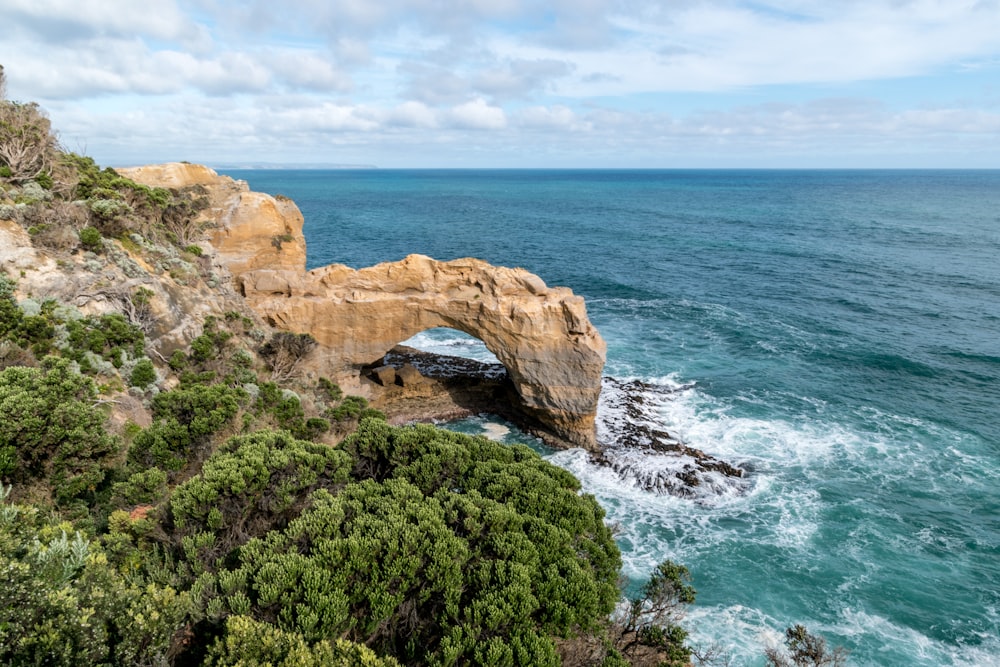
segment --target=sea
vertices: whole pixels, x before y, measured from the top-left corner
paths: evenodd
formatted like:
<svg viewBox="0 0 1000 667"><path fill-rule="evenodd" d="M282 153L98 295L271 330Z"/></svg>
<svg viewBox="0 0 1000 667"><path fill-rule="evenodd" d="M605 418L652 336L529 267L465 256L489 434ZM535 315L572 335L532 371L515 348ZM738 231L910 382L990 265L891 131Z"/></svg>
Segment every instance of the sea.
<svg viewBox="0 0 1000 667"><path fill-rule="evenodd" d="M685 621L694 645L722 647L735 665L764 665L763 648L781 644L784 629L797 623L850 651L849 664L891 667L1000 666L1000 171L840 170L373 170L221 170L257 190L292 197L304 213L309 267L340 263L358 268L419 253L443 260L470 256L531 271L552 286L567 286L586 299L589 317L609 344L599 419L600 439L613 446L624 381L641 380L642 418L684 443L745 469L745 478L704 485L688 495L650 490L636 475L595 464L583 450L552 451L502 420L483 415L448 427L533 446L549 461L574 473L615 523L629 595L667 558L689 567L698 596ZM431 351L488 360L492 357L480 341L446 328L421 333L407 343ZM670 474L670 457L638 454L631 468Z"/></svg>

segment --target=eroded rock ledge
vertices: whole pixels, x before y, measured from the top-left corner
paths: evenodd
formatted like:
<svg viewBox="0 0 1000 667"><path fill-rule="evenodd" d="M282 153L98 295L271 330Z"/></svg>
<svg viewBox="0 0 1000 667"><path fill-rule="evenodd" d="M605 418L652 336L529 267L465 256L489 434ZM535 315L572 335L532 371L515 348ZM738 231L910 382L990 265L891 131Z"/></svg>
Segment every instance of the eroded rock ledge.
<svg viewBox="0 0 1000 667"><path fill-rule="evenodd" d="M275 327L298 333L311 333L322 346L322 371L351 390L363 389L360 372L407 338L432 327L451 327L481 339L506 368L523 414L551 444L596 449L595 418L607 346L589 321L583 299L566 288L548 288L540 278L524 270L496 267L472 258L443 262L419 255L358 270L337 264L306 271L302 215L290 200L249 191L245 183L234 181L203 166L174 163L118 171L138 182L152 186L181 187L200 185L209 192L216 227L211 242L250 306Z"/></svg>

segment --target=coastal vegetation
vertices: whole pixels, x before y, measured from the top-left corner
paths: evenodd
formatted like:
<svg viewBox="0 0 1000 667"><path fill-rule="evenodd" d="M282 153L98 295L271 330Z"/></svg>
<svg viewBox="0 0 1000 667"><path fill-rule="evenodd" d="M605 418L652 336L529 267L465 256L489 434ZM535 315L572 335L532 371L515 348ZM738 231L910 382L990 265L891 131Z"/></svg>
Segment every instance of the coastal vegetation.
<svg viewBox="0 0 1000 667"><path fill-rule="evenodd" d="M578 481L525 446L509 446L424 425L392 426L361 397L346 394L327 377L311 377L301 371L317 342L307 335L273 331L247 309L226 310L200 319L200 334L171 348L160 343L155 304L165 282L211 293L221 287L199 245L206 223L200 214L210 204L202 191L149 188L100 167L91 158L61 151L44 114L36 105L9 102L0 95L0 224L16 225L62 270L96 276L92 293L101 296L102 310L83 311L68 301L36 295L24 275L0 273L0 664L93 665L689 665L700 653L688 646L683 610L696 599L687 568L668 561L659 566L634 599L622 601L620 555L602 510ZM789 636L790 662L826 650L804 631ZM129 279L123 285L102 277L106 273Z"/></svg>

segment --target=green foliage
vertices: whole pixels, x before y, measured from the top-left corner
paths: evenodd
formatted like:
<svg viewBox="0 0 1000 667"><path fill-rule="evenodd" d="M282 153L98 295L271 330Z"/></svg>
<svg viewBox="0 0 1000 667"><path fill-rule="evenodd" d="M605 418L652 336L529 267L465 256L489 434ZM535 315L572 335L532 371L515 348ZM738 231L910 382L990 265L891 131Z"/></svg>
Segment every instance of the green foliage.
<svg viewBox="0 0 1000 667"><path fill-rule="evenodd" d="M102 236L99 230L93 227L88 226L80 230L78 234L80 239L81 245L88 250L95 251L95 252L101 249L102 245Z"/></svg>
<svg viewBox="0 0 1000 667"><path fill-rule="evenodd" d="M366 408L368 403L364 397L350 395L343 398L340 404L335 408L328 410L326 414L332 421L341 422L360 417L362 411Z"/></svg>
<svg viewBox="0 0 1000 667"><path fill-rule="evenodd" d="M15 448L17 460L13 470L6 476L17 482L38 479L50 481L59 502L65 503L73 499L91 495L102 485L115 464L119 443L104 431L106 416L91 403L97 393L91 380L74 372L68 361L46 358L43 368L11 367L0 372L0 412L4 417L0 422L0 445Z"/></svg>
<svg viewBox="0 0 1000 667"><path fill-rule="evenodd" d="M99 664L127 666L142 664L165 664L171 640L193 609L191 595L151 584L141 586L129 583L112 568L99 546L65 524L45 521L34 507L0 504L0 613L0 663L20 665L64 665Z"/></svg>
<svg viewBox="0 0 1000 667"><path fill-rule="evenodd" d="M134 387L145 388L154 383L157 379L155 368L149 359L142 359L134 367L129 379L130 385Z"/></svg>
<svg viewBox="0 0 1000 667"><path fill-rule="evenodd" d="M158 502L166 496L168 475L160 468L150 468L131 475L126 481L115 483L112 487L112 503L119 507L128 507L143 504L150 504Z"/></svg>
<svg viewBox="0 0 1000 667"><path fill-rule="evenodd" d="M285 233L286 234L276 235L272 236L271 243L273 247L280 251L283 243L290 243L295 239L291 234Z"/></svg>
<svg viewBox="0 0 1000 667"><path fill-rule="evenodd" d="M207 361L223 357L226 346L232 337L232 333L219 328L216 318L210 317L205 320L202 334L193 340L191 344L191 360L197 363L203 363Z"/></svg>
<svg viewBox="0 0 1000 667"><path fill-rule="evenodd" d="M168 361L169 367L176 372L179 372L183 370L187 364L187 355L181 350L175 350L171 355Z"/></svg>
<svg viewBox="0 0 1000 667"><path fill-rule="evenodd" d="M259 622L245 616L235 616L227 619L225 635L214 644L205 663L206 667L247 667L251 665L269 665L276 667L398 667L399 663L391 657L381 658L367 647L341 639L319 641L310 645L300 634L279 629L266 623Z"/></svg>
<svg viewBox="0 0 1000 667"><path fill-rule="evenodd" d="M320 377L318 381L317 386L323 397L332 402L340 401L344 396L341 388L335 383L325 377Z"/></svg>
<svg viewBox="0 0 1000 667"><path fill-rule="evenodd" d="M78 362L83 372L95 371L91 358L85 353L89 352L113 364L116 368L121 366L126 356L137 358L145 355L145 337L141 329L133 325L122 314L112 313L88 318L66 320L62 322L67 332L67 344L63 349L63 355Z"/></svg>
<svg viewBox="0 0 1000 667"><path fill-rule="evenodd" d="M301 510L311 492L318 488L336 489L347 481L350 465L349 458L343 451L293 438L285 432L259 431L251 435L232 438L206 461L200 474L178 486L171 497L166 528L175 545L207 535L197 554L202 565L212 568L217 557L226 555L234 548L251 537L264 535L267 531L284 528Z"/></svg>
<svg viewBox="0 0 1000 667"><path fill-rule="evenodd" d="M202 247L194 244L191 244L184 247L184 251L199 257L203 255L204 251Z"/></svg>
<svg viewBox="0 0 1000 667"><path fill-rule="evenodd" d="M628 610L620 628L620 637L624 653L638 645L655 649L661 653L660 667L685 667L691 663L692 649L685 644L688 634L679 624L685 615L688 605L695 603L696 591L690 584L691 576L687 568L667 559L659 564L637 597L630 599Z"/></svg>
<svg viewBox="0 0 1000 667"><path fill-rule="evenodd" d="M572 476L542 461L535 452L423 426L395 428L379 420L365 420L344 447L354 457L353 476L358 480L334 496L322 489L313 495L313 505L282 530L251 541L239 550L239 567L219 574L220 585L233 612L272 622L284 631L300 633L308 642L342 636L408 662L416 660L444 664L494 664L555 665L559 663L550 637L593 628L614 606L619 555L594 499L578 494L579 485Z"/></svg>
<svg viewBox="0 0 1000 667"><path fill-rule="evenodd" d="M233 420L248 396L244 390L220 385L196 385L177 387L169 392L160 393L152 399L154 423L135 437L129 452L129 462L141 466L159 466L173 472L181 470L191 457L200 457L214 434Z"/></svg>

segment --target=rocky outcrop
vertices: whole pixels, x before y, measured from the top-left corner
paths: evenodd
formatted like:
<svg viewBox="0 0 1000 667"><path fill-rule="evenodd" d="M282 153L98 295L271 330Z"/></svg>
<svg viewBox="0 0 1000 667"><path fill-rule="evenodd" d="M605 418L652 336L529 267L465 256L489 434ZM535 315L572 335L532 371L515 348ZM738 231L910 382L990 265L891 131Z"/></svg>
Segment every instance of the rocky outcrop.
<svg viewBox="0 0 1000 667"><path fill-rule="evenodd" d="M321 345L335 352L331 360L342 373L373 363L397 344L422 331L437 327L450 327L479 338L506 368L525 412L560 440L573 445L594 448L594 419L606 349L604 341L588 320L583 299L566 288L549 288L536 276L524 270L495 267L476 259L461 259L443 263L418 254L402 260L357 270L337 264L300 274L287 271L263 270L245 272L237 278L239 287L253 309L272 325L285 330L311 333Z"/></svg>
<svg viewBox="0 0 1000 667"><path fill-rule="evenodd" d="M296 205L288 198L250 191L246 182L219 175L208 167L184 163L167 164L117 169L123 176L151 187L164 187L177 189L202 188L210 202L209 208L202 213L210 224L211 230L209 241L218 253L218 259L236 276L248 271L264 268L304 272L306 264L306 244L302 233L303 217Z"/></svg>
<svg viewBox="0 0 1000 667"><path fill-rule="evenodd" d="M306 272L302 216L292 202L249 191L245 185L196 165L171 164L122 171L128 177L151 186L205 187L212 199L217 228L211 242L251 308L278 329L313 335L323 348L324 372L351 388L351 378L357 383L361 369L378 361L397 344L426 329L448 326L481 339L506 367L525 417L555 444L596 448L594 423L606 350L604 341L588 320L583 300L566 288L548 288L540 278L522 269L495 267L474 258L442 262L420 255L359 270L336 264Z"/></svg>

